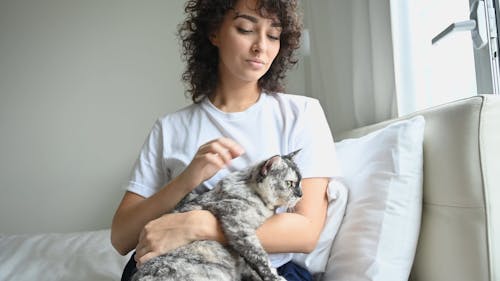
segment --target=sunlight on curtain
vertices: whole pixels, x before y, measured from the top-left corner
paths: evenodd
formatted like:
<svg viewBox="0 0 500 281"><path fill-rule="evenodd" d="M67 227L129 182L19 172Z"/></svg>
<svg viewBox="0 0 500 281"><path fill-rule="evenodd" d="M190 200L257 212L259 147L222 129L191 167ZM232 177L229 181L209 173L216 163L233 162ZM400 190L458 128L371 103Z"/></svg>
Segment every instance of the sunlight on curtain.
<svg viewBox="0 0 500 281"><path fill-rule="evenodd" d="M439 33L453 22L462 21L469 18L469 8L467 0L429 0L409 1L391 0L391 21L394 50L396 89L398 97L398 111L400 116L418 110L476 94L476 80L473 49L470 32L464 32L454 33L434 45L431 44L432 38Z"/></svg>
<svg viewBox="0 0 500 281"><path fill-rule="evenodd" d="M309 0L303 2L305 6L305 23L310 33L310 54L307 58L306 77L306 88L308 95L319 99L323 106L333 132L342 131L374 123L397 116L393 55L391 33L389 0L372 1L368 0Z"/></svg>

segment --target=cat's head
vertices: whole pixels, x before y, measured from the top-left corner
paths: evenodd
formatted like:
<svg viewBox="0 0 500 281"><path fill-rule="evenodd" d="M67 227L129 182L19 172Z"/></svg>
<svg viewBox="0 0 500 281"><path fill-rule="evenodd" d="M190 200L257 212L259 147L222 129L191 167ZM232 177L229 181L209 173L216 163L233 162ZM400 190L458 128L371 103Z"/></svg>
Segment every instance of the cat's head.
<svg viewBox="0 0 500 281"><path fill-rule="evenodd" d="M294 157L300 150L299 150L284 156L274 156L264 161L256 166L255 176L256 182L256 191L269 209L274 209L280 206L286 206L289 208L293 207L299 201L302 196L301 183L301 175L299 170L293 159Z"/></svg>

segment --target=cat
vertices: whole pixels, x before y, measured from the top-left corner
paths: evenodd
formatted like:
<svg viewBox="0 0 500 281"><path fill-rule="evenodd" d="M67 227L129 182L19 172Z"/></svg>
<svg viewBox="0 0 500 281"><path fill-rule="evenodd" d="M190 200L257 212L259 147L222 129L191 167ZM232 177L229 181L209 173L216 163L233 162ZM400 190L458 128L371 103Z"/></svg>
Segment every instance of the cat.
<svg viewBox="0 0 500 281"><path fill-rule="evenodd" d="M177 205L175 212L184 212L197 209L210 210L219 221L228 243L226 247L215 241L197 241L176 249L164 255L151 259L141 266L133 276L132 281L157 281L184 280L201 281L216 280L220 281L253 280L276 281L285 279L277 275L276 270L270 266L268 256L256 236L256 229L268 218L274 214L277 207L284 206L291 208L300 200L302 193L300 184L301 174L293 159L299 150L284 156L274 156L268 159L241 171L234 172L221 180L214 189L199 195L190 194Z"/></svg>

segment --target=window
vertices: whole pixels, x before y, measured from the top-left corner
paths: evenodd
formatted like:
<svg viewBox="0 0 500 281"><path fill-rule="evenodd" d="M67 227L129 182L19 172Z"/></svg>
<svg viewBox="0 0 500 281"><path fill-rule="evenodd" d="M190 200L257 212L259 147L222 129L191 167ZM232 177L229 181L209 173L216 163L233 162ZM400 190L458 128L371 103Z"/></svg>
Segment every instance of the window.
<svg viewBox="0 0 500 281"><path fill-rule="evenodd" d="M395 56L395 66L399 113L401 115L432 106L472 95L497 93L498 67L496 25L494 5L493 0L477 0L470 3L466 0L430 0L406 1L392 0L391 5L391 15ZM431 40L452 24L469 20L470 13L473 19L477 14L469 12L471 8L477 8L478 18L476 26L490 32L485 37L485 44L481 49L474 48L470 32L450 32L435 44L431 44Z"/></svg>

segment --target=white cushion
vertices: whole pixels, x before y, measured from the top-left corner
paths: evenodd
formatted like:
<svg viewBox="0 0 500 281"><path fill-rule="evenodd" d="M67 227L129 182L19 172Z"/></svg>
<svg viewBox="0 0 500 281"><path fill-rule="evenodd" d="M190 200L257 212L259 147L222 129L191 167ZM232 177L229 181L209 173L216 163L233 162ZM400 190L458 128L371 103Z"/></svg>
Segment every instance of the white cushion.
<svg viewBox="0 0 500 281"><path fill-rule="evenodd" d="M78 281L106 281L119 280L123 269L130 255L124 257L119 255L112 247L110 243L110 230L93 231L61 234L40 234L0 235L0 281L30 281L34 280L41 281L65 280Z"/></svg>
<svg viewBox="0 0 500 281"><path fill-rule="evenodd" d="M347 189L342 182L337 179L332 179L329 183L327 191L329 204L327 211L327 216L324 227L321 234L316 247L310 254L294 254L293 261L298 264L307 269L312 273L324 272L327 264L334 238L340 227L345 211L348 196Z"/></svg>
<svg viewBox="0 0 500 281"><path fill-rule="evenodd" d="M331 253L323 279L330 281L356 281L360 280L381 281L403 281L408 279L416 249L420 224L422 204L423 138L425 122L421 115L408 120L397 122L357 139L349 139L339 142L336 146L338 157L349 192L349 196L344 219L331 249Z"/></svg>

